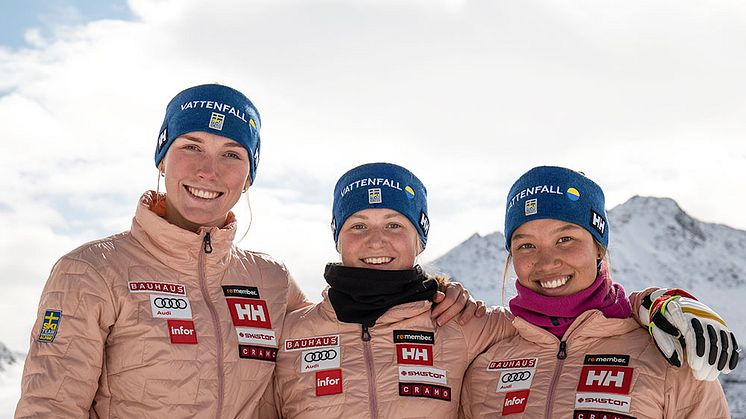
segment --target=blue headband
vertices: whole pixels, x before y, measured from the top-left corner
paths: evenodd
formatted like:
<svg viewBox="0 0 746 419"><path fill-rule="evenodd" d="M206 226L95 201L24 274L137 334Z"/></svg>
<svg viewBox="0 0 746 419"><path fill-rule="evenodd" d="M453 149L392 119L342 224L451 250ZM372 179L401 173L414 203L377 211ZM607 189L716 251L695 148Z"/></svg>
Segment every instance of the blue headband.
<svg viewBox="0 0 746 419"><path fill-rule="evenodd" d="M582 174L562 167L541 166L533 168L520 177L512 186L507 198L505 220L505 239L506 247L509 252L513 232L524 223L538 219L555 219L576 224L590 232L593 236L604 248L608 247L609 236L603 191L597 184Z"/></svg>
<svg viewBox="0 0 746 419"><path fill-rule="evenodd" d="M225 137L238 142L248 151L249 157L251 183L254 183L259 158L260 142L259 132L261 125L259 113L250 100L240 92L232 88L216 84L208 84L191 87L182 91L169 102L164 120L160 130L155 155L156 168L165 156L170 146L177 137L186 133L195 131L211 133Z"/></svg>
<svg viewBox="0 0 746 419"><path fill-rule="evenodd" d="M370 163L353 168L342 176L338 181L334 190L332 228L335 244L339 236L339 231L348 217L361 210L372 208L385 208L394 210L407 217L417 230L424 250L429 229L429 220L427 214L427 193L425 187L419 179L408 170L400 166L388 163Z"/></svg>

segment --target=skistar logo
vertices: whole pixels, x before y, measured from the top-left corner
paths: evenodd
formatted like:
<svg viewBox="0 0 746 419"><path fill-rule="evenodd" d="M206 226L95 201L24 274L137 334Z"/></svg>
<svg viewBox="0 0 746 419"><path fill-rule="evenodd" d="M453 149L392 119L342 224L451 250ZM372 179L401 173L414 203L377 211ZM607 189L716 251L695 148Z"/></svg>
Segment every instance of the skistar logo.
<svg viewBox="0 0 746 419"><path fill-rule="evenodd" d="M268 308L265 300L257 299L235 298L226 298L233 322L234 326L245 327L250 327L266 329L271 329L271 325Z"/></svg>
<svg viewBox="0 0 746 419"><path fill-rule="evenodd" d="M577 392L590 392L609 393L626 395L630 393L631 384L633 372L633 368L628 367L614 366L598 365L596 366L583 366L577 388Z"/></svg>
<svg viewBox="0 0 746 419"><path fill-rule="evenodd" d="M506 393L502 411L502 415L504 416L516 413L521 413L525 411L527 405L527 401L529 396L530 390L523 390L519 391L510 392Z"/></svg>
<svg viewBox="0 0 746 419"><path fill-rule="evenodd" d="M422 367L418 366L414 367L405 367L399 366L399 382L425 382L446 385L447 383L447 372L441 369L426 367Z"/></svg>
<svg viewBox="0 0 746 419"><path fill-rule="evenodd" d="M198 344L194 322L190 320L168 320L167 325L169 330L170 340L172 344Z"/></svg>
<svg viewBox="0 0 746 419"><path fill-rule="evenodd" d="M578 392L576 395L575 409L590 409L611 410L626 413L630 411L631 397L616 394L594 393L582 393Z"/></svg>
<svg viewBox="0 0 746 419"><path fill-rule="evenodd" d="M316 372L315 382L316 384L316 396L323 396L343 393L342 392L342 374L341 369L337 369L333 370L321 371Z"/></svg>
<svg viewBox="0 0 746 419"><path fill-rule="evenodd" d="M432 345L406 344L396 344L397 363L400 364L425 365L433 366L433 358Z"/></svg>

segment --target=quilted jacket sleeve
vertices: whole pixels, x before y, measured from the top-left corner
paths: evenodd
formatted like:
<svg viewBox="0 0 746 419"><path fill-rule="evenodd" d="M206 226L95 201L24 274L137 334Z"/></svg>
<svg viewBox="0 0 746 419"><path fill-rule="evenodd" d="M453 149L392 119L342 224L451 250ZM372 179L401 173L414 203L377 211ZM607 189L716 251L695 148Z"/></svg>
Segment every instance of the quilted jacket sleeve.
<svg viewBox="0 0 746 419"><path fill-rule="evenodd" d="M42 293L22 378L22 394L15 413L15 418L45 418L52 417L79 418L88 417L92 402L98 389L104 358L104 348L109 331L115 320L115 311L110 290L103 278L86 262L66 256L56 263Z"/></svg>

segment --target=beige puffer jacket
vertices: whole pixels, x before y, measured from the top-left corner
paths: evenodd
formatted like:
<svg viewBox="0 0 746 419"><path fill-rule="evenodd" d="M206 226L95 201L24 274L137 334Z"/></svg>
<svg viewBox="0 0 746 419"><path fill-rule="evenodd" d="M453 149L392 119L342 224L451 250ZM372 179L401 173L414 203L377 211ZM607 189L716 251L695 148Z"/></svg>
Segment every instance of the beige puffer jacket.
<svg viewBox="0 0 746 419"><path fill-rule="evenodd" d="M343 323L338 320L325 290L322 303L287 314L275 377L275 401L284 418L448 418L457 416L463 374L473 358L498 340L516 334L504 309L499 308L480 319L474 319L463 327L454 320L439 328L430 317L431 301L422 301L404 304L389 309L366 333L360 324Z"/></svg>
<svg viewBox="0 0 746 419"><path fill-rule="evenodd" d="M310 305L283 265L265 255L241 250L232 244L236 226L232 213L225 228L203 228L196 234L170 224L157 214L164 214L163 199L154 205L155 193L151 191L142 196L130 231L84 245L60 259L54 267L42 294L22 381L22 395L16 410L16 418L84 417L103 418L253 418L260 398L271 379L275 364L276 347L286 311Z"/></svg>
<svg viewBox="0 0 746 419"><path fill-rule="evenodd" d="M695 381L688 366L677 368L669 365L661 355L647 332L632 319L609 319L597 310L590 310L578 317L565 334L563 342L547 331L518 318L513 321L520 334L496 344L472 363L465 377L462 395L462 416L468 418L484 418L507 417L512 419L527 418L624 419L632 418L713 419L730 417L726 401L719 382Z"/></svg>

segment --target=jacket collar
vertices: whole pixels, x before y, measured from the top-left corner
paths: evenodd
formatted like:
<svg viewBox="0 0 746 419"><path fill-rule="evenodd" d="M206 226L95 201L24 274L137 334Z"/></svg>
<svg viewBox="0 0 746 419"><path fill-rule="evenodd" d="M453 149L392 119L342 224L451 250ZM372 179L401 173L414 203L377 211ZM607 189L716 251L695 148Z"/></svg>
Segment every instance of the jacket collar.
<svg viewBox="0 0 746 419"><path fill-rule="evenodd" d="M593 309L580 314L570 326L563 336L563 340L568 341L572 341L582 338L590 338L594 339L608 337L625 334L633 330L640 328L640 326L632 317L623 319L615 318L606 318L601 311ZM549 344L553 345L557 343L557 338L550 332L519 317L515 317L513 322L521 337L529 341L539 344Z"/></svg>
<svg viewBox="0 0 746 419"><path fill-rule="evenodd" d="M399 322L400 321L418 316L422 313L430 311L432 305L432 301L416 301L414 302L406 303L395 306L389 309L382 315L378 319L373 327L379 327ZM329 287L327 286L322 292L323 299L321 303L321 309L324 315L330 319L341 323L338 319L329 299L328 293ZM359 329L361 324L355 323L345 323L353 326Z"/></svg>
<svg viewBox="0 0 746 419"><path fill-rule="evenodd" d="M170 223L163 218L165 214L165 194L157 194L153 191L147 191L142 196L137 207L131 230L133 237L150 253L158 260L168 267L190 276L197 275L198 263L200 254L204 252L204 237L209 232L212 250L210 254L205 253L205 264L206 274L210 275L221 272L225 269L230 259L233 239L235 235L236 223L233 213L229 213L226 225L222 228L214 227L201 227L198 233L191 232Z"/></svg>

